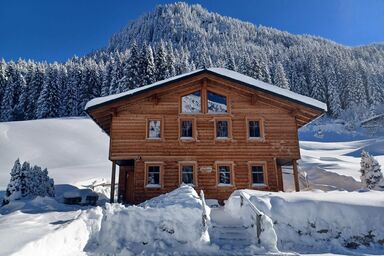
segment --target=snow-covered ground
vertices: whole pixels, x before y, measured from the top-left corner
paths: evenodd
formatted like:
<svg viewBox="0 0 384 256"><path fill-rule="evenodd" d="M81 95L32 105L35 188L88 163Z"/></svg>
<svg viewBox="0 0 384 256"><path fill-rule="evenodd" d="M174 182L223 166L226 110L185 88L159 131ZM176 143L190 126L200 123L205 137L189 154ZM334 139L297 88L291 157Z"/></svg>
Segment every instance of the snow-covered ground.
<svg viewBox="0 0 384 256"><path fill-rule="evenodd" d="M56 184L68 184L81 185L80 182L96 178L102 178L109 179L111 165L108 159L108 149L109 137L89 119L81 118L70 118L66 119L46 119L29 121L11 122L6 122L0 123L0 190L5 190L10 178L9 174L15 160L19 157L21 161L28 161L34 165L38 165L44 168L48 168L50 177L54 178Z"/></svg>
<svg viewBox="0 0 384 256"><path fill-rule="evenodd" d="M212 242L210 246L190 242L197 239L197 223L201 221L199 201L195 192L189 190L177 197L173 195L162 196L140 206L127 209L121 206L99 207L90 208L77 206L69 206L58 203L62 193L71 189L71 185L81 187L89 185L109 182L110 166L108 159L108 137L90 119L80 118L72 118L0 123L0 198L9 180L9 173L15 158L48 168L50 177L54 178L56 184L65 184L57 187L57 200L39 197L31 201L16 201L7 206L0 208L0 255L77 255L109 253L114 250L130 255L140 252L144 255L154 251L155 246L165 253L176 246L179 253L184 254L188 250L196 254L217 254L219 249L221 254L228 254L231 248L238 248L240 253L264 253L253 245L240 248L223 245L227 234L222 230L227 230L226 224L236 225L242 222L236 218L229 221L230 210L222 208L212 209L212 225L216 224L216 229L212 230ZM370 253L375 254L384 254L384 250L378 241L382 238L383 230L377 227L382 222L378 216L384 216L383 192L358 192L336 191L324 193L317 190L297 193L274 193L258 192L250 199L272 220L277 238L277 248L282 251L352 254ZM300 133L300 142L302 159L299 163L301 172L307 174L307 183L302 179L302 188L329 190L343 190L354 191L360 188L359 175L360 152L364 148L371 152L384 167L384 137L351 136L351 134L335 134L329 131L320 138L305 130ZM368 248L344 249L346 244L353 246L355 241L372 241L377 241ZM154 237L146 237L146 226L151 226L151 233L155 232L159 235L150 246L144 246L146 240L153 241ZM172 241L161 236L165 231L171 238L176 232L189 233ZM100 228L104 229L105 234L112 233L120 238L114 241L108 235L100 235ZM188 220L192 222L188 231L182 229L181 223ZM139 224L136 214L147 216L148 221ZM128 236L135 228L144 232L134 237ZM241 226L234 226L230 232L243 232ZM96 189L107 195L109 191L104 187L100 186ZM186 219L172 214L185 211ZM166 213L164 218L159 218L158 211ZM133 248L129 249L122 246L126 243L131 244ZM125 221L131 224L123 225L120 230L119 224ZM316 243L320 247L310 247L310 243ZM105 248L97 246L104 243L109 245ZM241 242L253 237L252 233ZM185 243L194 245L185 248ZM158 216L150 220L150 215ZM144 245L138 247L140 240ZM354 238L347 237L354 233ZM341 231L340 237L336 234Z"/></svg>

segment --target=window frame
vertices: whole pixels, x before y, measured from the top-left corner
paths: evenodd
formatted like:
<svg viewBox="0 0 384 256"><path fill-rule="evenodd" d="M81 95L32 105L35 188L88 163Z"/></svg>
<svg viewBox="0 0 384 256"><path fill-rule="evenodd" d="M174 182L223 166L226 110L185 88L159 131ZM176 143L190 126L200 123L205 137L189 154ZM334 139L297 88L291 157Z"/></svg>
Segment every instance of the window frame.
<svg viewBox="0 0 384 256"><path fill-rule="evenodd" d="M233 187L235 186L234 168L234 163L231 161L217 161L215 162L216 178L216 186L219 188ZM219 183L220 174L219 167L222 166L228 166L230 169L230 184Z"/></svg>
<svg viewBox="0 0 384 256"><path fill-rule="evenodd" d="M164 162L155 162L149 161L151 162L145 162L144 165L145 170L144 183L144 188L147 189L162 189L164 185L164 178L163 180L164 172ZM159 167L159 184L148 184L149 167L152 167L150 166L155 166Z"/></svg>
<svg viewBox="0 0 384 256"><path fill-rule="evenodd" d="M214 123L214 137L216 141L225 141L232 140L232 119L229 117L217 117L213 119ZM228 125L228 137L217 137L217 122L219 121L227 121Z"/></svg>
<svg viewBox="0 0 384 256"><path fill-rule="evenodd" d="M192 166L193 168L193 184L186 184L191 186L196 187L198 186L198 182L197 177L198 179L197 170L197 162L195 161L179 161L179 185L183 184L182 183L182 167L185 166Z"/></svg>
<svg viewBox="0 0 384 256"><path fill-rule="evenodd" d="M217 115L225 115L230 113L229 102L229 96L228 94L216 91L214 88L213 88L210 87L205 89L205 93L206 95L204 105L205 103L206 114ZM209 92L213 93L226 98L226 112L210 112L208 106L209 96Z"/></svg>
<svg viewBox="0 0 384 256"><path fill-rule="evenodd" d="M196 122L196 118L192 117L179 117L178 124L179 122L178 129L178 136L179 140L183 142L194 141L197 139L197 133ZM182 126L182 122L184 121L192 121L192 137L182 137L182 130L181 132Z"/></svg>
<svg viewBox="0 0 384 256"><path fill-rule="evenodd" d="M164 140L164 118L162 117L147 117L146 120L146 140L153 141L160 141ZM160 138L153 138L149 137L149 122L151 121L160 121Z"/></svg>
<svg viewBox="0 0 384 256"><path fill-rule="evenodd" d="M203 95L204 91L202 88L197 88L186 91L179 96L179 113L185 115L197 115L202 114L204 113L204 109L203 105L205 104ZM196 92L200 92L200 111L198 112L183 112L183 97L187 96Z"/></svg>
<svg viewBox="0 0 384 256"><path fill-rule="evenodd" d="M183 92L179 94L179 114L182 115L200 115L204 114L209 115L230 115L231 111L231 95L226 90L225 92L221 91L213 86L207 85L207 81L203 81L201 85L192 89ZM200 91L201 107L200 112L183 112L182 109L182 98L197 91ZM221 96L226 97L227 108L227 112L209 112L208 109L208 92L211 92L217 94Z"/></svg>
<svg viewBox="0 0 384 256"><path fill-rule="evenodd" d="M265 141L264 124L264 118L260 117L247 117L246 120L246 131L247 141L253 142L257 141L255 142L261 141ZM259 123L260 137L250 137L249 124L250 121L258 121Z"/></svg>
<svg viewBox="0 0 384 256"><path fill-rule="evenodd" d="M268 187L268 177L267 173L268 171L267 166L267 162L265 161L249 161L248 163L249 179L249 183L251 188L263 188ZM254 166L260 166L264 169L263 170L264 183L253 183L252 167Z"/></svg>

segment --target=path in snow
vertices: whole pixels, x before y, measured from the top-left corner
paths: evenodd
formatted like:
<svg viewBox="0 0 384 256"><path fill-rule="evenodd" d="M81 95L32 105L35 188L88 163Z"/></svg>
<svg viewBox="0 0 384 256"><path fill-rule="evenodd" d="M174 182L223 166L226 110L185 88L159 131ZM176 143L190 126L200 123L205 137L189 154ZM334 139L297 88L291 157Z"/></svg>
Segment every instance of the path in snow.
<svg viewBox="0 0 384 256"><path fill-rule="evenodd" d="M211 243L218 245L220 248L220 252L224 255L255 255L255 251L261 251L262 249L255 246L256 242L256 238L249 232L249 228L244 226L242 220L239 218L235 218L225 211L223 206L216 208L211 208L211 226L209 230L210 237L211 239Z"/></svg>

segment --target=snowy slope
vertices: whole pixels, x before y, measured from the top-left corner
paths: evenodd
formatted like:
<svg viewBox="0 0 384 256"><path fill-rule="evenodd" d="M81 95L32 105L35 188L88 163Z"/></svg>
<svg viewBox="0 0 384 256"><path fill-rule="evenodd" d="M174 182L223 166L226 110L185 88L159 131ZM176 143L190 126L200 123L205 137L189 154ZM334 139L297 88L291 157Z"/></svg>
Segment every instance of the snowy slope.
<svg viewBox="0 0 384 256"><path fill-rule="evenodd" d="M80 181L96 178L109 178L110 172L110 163L108 159L108 136L101 131L90 119L82 118L75 118L71 119L44 119L31 121L11 122L6 122L0 123L0 190L5 188L10 178L9 173L14 161L19 157L21 161L28 161L35 165L39 165L48 168L49 174L55 180L55 184L65 183L74 184Z"/></svg>
<svg viewBox="0 0 384 256"><path fill-rule="evenodd" d="M48 168L50 176L54 178L56 184L65 183L77 185L85 180L102 179L108 180L110 173L110 163L108 159L108 136L101 131L92 120L84 118L76 118L72 119L46 119L30 121L0 123L0 190L5 188L10 178L9 172L17 156L23 161L27 160L34 164L40 165ZM365 139L346 142L346 141L329 142L315 141L300 141L302 159L299 164L301 170L307 173L312 187L327 190L340 188L350 190L360 189L359 174L360 153L362 148L367 149L377 158L380 164L384 167L384 137L377 138Z"/></svg>

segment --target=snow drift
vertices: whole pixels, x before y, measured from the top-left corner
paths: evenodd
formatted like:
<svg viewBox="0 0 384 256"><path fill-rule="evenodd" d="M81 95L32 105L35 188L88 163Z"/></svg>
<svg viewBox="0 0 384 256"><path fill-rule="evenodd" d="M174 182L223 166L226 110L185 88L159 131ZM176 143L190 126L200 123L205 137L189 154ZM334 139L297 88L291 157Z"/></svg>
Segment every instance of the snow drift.
<svg viewBox="0 0 384 256"><path fill-rule="evenodd" d="M99 232L92 235L87 246L84 251L96 253L120 255L161 253L169 254L170 249L173 252L189 250L195 250L199 251L206 243L202 238L202 216L201 201L193 188L185 185L169 193L143 203L141 207L135 206L125 207L119 204L108 204L104 211Z"/></svg>
<svg viewBox="0 0 384 256"><path fill-rule="evenodd" d="M280 192L266 192L250 190L243 190L254 204L273 221L273 227L277 236L277 246L280 250L287 251L292 250L303 253L328 252L351 253L349 249L364 248L368 250L380 249L381 253L384 249L384 228L382 220L382 216L384 216L384 193L377 191L345 192L347 191L286 193ZM231 196L226 206L229 211L236 212L238 211L236 200L239 191L235 191Z"/></svg>

